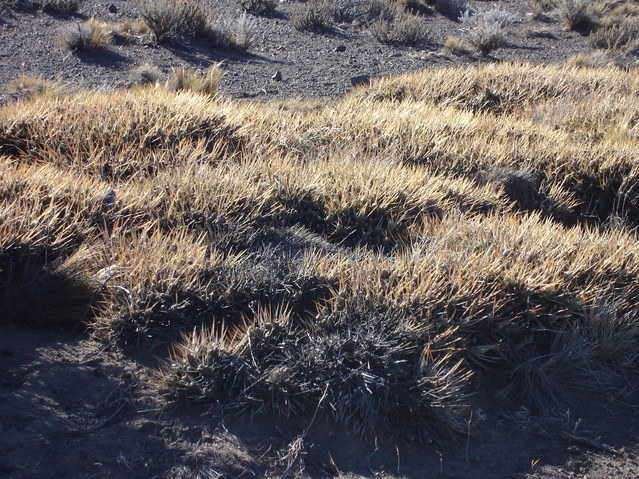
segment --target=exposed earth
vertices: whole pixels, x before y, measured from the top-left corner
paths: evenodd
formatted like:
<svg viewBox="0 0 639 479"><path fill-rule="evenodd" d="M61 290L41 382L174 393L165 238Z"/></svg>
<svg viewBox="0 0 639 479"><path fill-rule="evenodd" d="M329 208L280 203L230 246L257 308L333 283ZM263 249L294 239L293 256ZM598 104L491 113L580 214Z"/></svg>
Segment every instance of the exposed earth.
<svg viewBox="0 0 639 479"><path fill-rule="evenodd" d="M174 68L205 69L212 63L222 61L225 72L221 87L223 93L232 97L265 99L295 97L329 99L337 98L352 88L351 78L359 76L376 77L423 69L454 65L473 65L497 61L517 61L537 63L561 63L578 53L592 54L595 50L589 46L586 34L566 30L557 15L550 12L533 21L531 2L518 0L474 1L468 5L484 9L496 6L512 14L514 22L507 29L507 45L485 58L473 53L454 54L444 48L447 37L455 36L463 40L463 25L458 21L434 12L420 15L430 38L424 44L412 47L386 45L375 40L366 25L359 22L339 24L319 32L299 31L293 27L291 19L306 4L298 2L282 2L270 17L253 17L256 43L245 53L212 49L206 41L184 40L158 46L150 42L110 45L106 50L72 53L57 44L56 37L65 26L93 16L115 24L127 18L139 18L135 3L129 0L87 1L76 15L63 16L31 11L4 14L0 18L0 84L4 86L20 74L27 73L49 79L58 79L69 85L109 89L128 85L136 68L144 64L153 64L168 75ZM233 0L207 0L212 10L220 17L231 21L241 15L237 2ZM607 60L627 66L637 65L637 58L631 54L614 56ZM279 71L283 80L277 82L271 78ZM108 13L111 4L117 6L117 14Z"/></svg>
<svg viewBox="0 0 639 479"><path fill-rule="evenodd" d="M3 327L0 346L0 477L13 478L232 478L236 477L387 478L553 478L639 478L639 448L636 442L639 420L636 393L623 400L612 394L576 411L566 410L540 415L523 408L512 409L486 398L486 408L469 411L469 435L455 442L422 444L393 433L378 437L356 437L336 424L314 422L312 417L285 418L243 415L223 417L195 404L181 410L164 409L151 383L156 357L150 353L133 356L87 338L80 330L37 330L19 327Z"/></svg>
<svg viewBox="0 0 639 479"><path fill-rule="evenodd" d="M543 414L497 402L491 397L477 399L485 407L469 410L469 433L455 442L421 444L413 439L387 433L382 437L356 437L332 423L321 424L313 418L252 418L249 414L225 417L197 405L184 410L165 409L152 384L153 373L165 351L124 351L89 338L81 329L49 330L2 326L0 337L0 478L231 478L235 477L446 478L639 478L639 397L636 391L611 391L608 397L588 399L580 410L556 410ZM223 95L259 100L293 98L336 99L351 89L353 76L377 77L427 68L501 61L562 63L577 53L594 53L585 33L567 31L552 12L534 21L530 2L515 0L469 2L474 7L498 6L514 14L517 20L508 30L508 45L486 58L470 53L456 55L443 48L448 35L463 37L461 23L436 13L422 16L431 40L418 47L387 46L376 41L364 24L341 24L321 32L296 31L290 18L304 3L282 2L273 16L256 18L257 40L247 53L214 50L204 42L184 40L170 44L114 44L104 52L72 53L57 46L56 37L64 25L95 16L113 23L138 16L134 3L126 0L87 1L77 15L62 16L33 11L5 12L0 18L0 99L11 101L5 85L24 72L73 86L109 89L127 86L136 67L150 62L167 75L175 68L204 69L214 62L222 62L225 73L221 86ZM236 17L241 13L233 0L207 1L218 15ZM634 68L639 60L631 54L606 57L626 67ZM110 4L117 6L117 13L109 13ZM279 70L282 80L272 78Z"/></svg>

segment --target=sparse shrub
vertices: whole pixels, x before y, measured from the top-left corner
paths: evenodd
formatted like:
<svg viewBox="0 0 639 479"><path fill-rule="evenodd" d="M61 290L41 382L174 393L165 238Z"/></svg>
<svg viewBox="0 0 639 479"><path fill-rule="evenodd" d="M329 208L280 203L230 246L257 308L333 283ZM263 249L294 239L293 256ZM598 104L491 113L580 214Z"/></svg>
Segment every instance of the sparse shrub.
<svg viewBox="0 0 639 479"><path fill-rule="evenodd" d="M357 20L363 24L369 24L379 19L390 21L396 16L397 7L396 3L385 0L374 0L354 1L345 0L337 2L330 8L333 20L337 23L348 23Z"/></svg>
<svg viewBox="0 0 639 479"><path fill-rule="evenodd" d="M392 44L417 45L425 41L427 37L425 29L421 20L415 16L403 11L397 11L393 20L386 20L380 19L371 25L370 30L373 36L381 43Z"/></svg>
<svg viewBox="0 0 639 479"><path fill-rule="evenodd" d="M310 30L321 30L330 27L332 23L332 7L326 0L312 0L303 7L301 11L296 12L293 18L293 25L296 29L301 31Z"/></svg>
<svg viewBox="0 0 639 479"><path fill-rule="evenodd" d="M32 0L34 6L40 10L48 12L57 13L72 13L78 11L80 7L81 7L85 0Z"/></svg>
<svg viewBox="0 0 639 479"><path fill-rule="evenodd" d="M276 8L279 2L278 0L239 0L239 4L242 9L247 12L258 15L263 15L272 13Z"/></svg>
<svg viewBox="0 0 639 479"><path fill-rule="evenodd" d="M614 23L600 27L594 32L589 35L589 44L594 48L612 50L616 50L621 49L636 41L639 36L639 23L636 21L626 20L619 23Z"/></svg>
<svg viewBox="0 0 639 479"><path fill-rule="evenodd" d="M68 26L58 35L57 39L59 44L64 48L73 51L96 50L105 48L109 43L111 39L111 30L108 25L93 18L92 18L83 23L79 22Z"/></svg>
<svg viewBox="0 0 639 479"><path fill-rule="evenodd" d="M503 47L506 42L504 28L511 24L513 20L512 15L504 11L497 8L493 8L489 10L481 10L474 13L467 9L460 18L461 22L464 24L466 41L478 51L482 56L486 56L496 49Z"/></svg>
<svg viewBox="0 0 639 479"><path fill-rule="evenodd" d="M565 26L571 30L582 28L590 24L592 20L589 14L589 9L591 5L591 0L556 0L556 7L559 15Z"/></svg>
<svg viewBox="0 0 639 479"><path fill-rule="evenodd" d="M544 13L551 11L555 6L555 0L532 0L531 9L532 7L532 20L542 20L544 17Z"/></svg>
<svg viewBox="0 0 639 479"><path fill-rule="evenodd" d="M39 77L27 74L22 74L15 80L9 83L6 90L18 98L32 99L36 97L55 98L64 95L64 90L60 83L56 81L46 80Z"/></svg>
<svg viewBox="0 0 639 479"><path fill-rule="evenodd" d="M223 26L222 33L224 35L229 39L229 46L236 49L245 50L249 49L256 41L257 37L257 32L256 27L258 23L244 12L231 23L226 23L220 24Z"/></svg>
<svg viewBox="0 0 639 479"><path fill-rule="evenodd" d="M153 33L155 39L158 43L171 38L185 36L196 36L205 33L210 23L209 14L200 0L139 0L138 5L141 17Z"/></svg>
<svg viewBox="0 0 639 479"><path fill-rule="evenodd" d="M174 70L167 83L167 87L171 90L180 91L191 91L204 94L211 96L216 96L218 92L218 86L223 74L219 64L212 64L203 75L197 74L182 68Z"/></svg>

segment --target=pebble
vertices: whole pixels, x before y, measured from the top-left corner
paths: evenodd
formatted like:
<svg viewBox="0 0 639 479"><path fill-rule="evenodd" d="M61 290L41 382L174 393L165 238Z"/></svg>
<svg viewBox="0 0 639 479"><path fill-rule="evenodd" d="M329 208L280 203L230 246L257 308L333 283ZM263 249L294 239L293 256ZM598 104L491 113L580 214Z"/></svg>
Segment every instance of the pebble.
<svg viewBox="0 0 639 479"><path fill-rule="evenodd" d="M113 14L117 13L118 11L118 7L114 4L110 4L108 8L108 11Z"/></svg>
<svg viewBox="0 0 639 479"><path fill-rule="evenodd" d="M282 73L282 72L278 70L278 71L275 72L271 78L275 81L282 81L283 78Z"/></svg>

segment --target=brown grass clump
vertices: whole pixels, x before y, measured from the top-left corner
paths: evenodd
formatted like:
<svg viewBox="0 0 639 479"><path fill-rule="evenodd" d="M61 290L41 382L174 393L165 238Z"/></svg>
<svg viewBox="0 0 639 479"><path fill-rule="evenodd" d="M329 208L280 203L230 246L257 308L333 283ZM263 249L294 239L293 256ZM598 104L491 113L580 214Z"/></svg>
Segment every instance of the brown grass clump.
<svg viewBox="0 0 639 479"><path fill-rule="evenodd" d="M68 26L58 35L57 40L60 45L64 48L73 51L97 50L105 48L110 43L112 35L110 27L105 23L93 18L91 18L83 23L78 23Z"/></svg>
<svg viewBox="0 0 639 479"><path fill-rule="evenodd" d="M490 388L489 394L540 410L577 403L580 398L626 376L637 366L639 278L639 188L638 73L614 68L545 67L504 63L469 69L440 69L378 80L335 103L308 108L238 102L186 88L141 87L134 90L32 98L0 109L0 301L5 321L34 324L84 324L97 338L131 348L173 345L173 353L157 375L157 388L168 401L205 402L224 408L326 417L365 435L380 430L409 431L422 438L453 435L467 428L463 418L477 388ZM296 442L282 458L284 468L292 467L302 445Z"/></svg>
<svg viewBox="0 0 639 479"><path fill-rule="evenodd" d="M32 99L39 97L44 97L50 100L66 94L65 88L57 81L46 80L39 77L27 74L22 74L12 81L7 86L7 91L12 94L17 98Z"/></svg>
<svg viewBox="0 0 639 479"><path fill-rule="evenodd" d="M629 45L633 44L639 36L639 23L635 20L627 20L611 23L607 25L603 25L589 36L589 42L592 47L601 49L612 50L619 50L624 48Z"/></svg>
<svg viewBox="0 0 639 479"><path fill-rule="evenodd" d="M219 64L213 64L207 70L204 75L200 75L186 71L184 68L175 70L170 77L167 83L167 87L171 90L178 91L190 91L205 94L213 97L217 95L218 91L218 86L223 74Z"/></svg>

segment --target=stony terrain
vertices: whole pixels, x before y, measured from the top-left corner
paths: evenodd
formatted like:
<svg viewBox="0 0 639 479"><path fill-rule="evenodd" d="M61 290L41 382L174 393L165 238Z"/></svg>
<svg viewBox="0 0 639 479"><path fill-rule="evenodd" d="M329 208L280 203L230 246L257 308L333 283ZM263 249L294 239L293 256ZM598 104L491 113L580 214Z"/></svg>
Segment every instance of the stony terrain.
<svg viewBox="0 0 639 479"><path fill-rule="evenodd" d="M534 21L532 2L519 0L472 1L468 4L479 9L496 7L513 14L514 23L506 28L507 45L484 58L475 53L455 54L443 48L449 36L464 37L463 26L460 22L431 10L420 14L429 38L422 45L408 46L386 45L375 40L366 25L359 22L336 24L322 31L297 31L290 20L305 6L304 2L282 1L271 16L254 18L255 43L246 53L216 49L197 39L184 40L158 45L146 40L139 44L110 45L106 51L72 53L57 46L56 37L65 26L93 16L117 24L128 18L139 18L135 3L130 0L97 1L89 0L72 16L30 11L5 14L0 17L0 84L4 85L24 73L62 81L73 86L109 89L128 85L136 75L136 68L145 64L155 65L167 76L174 68L205 69L213 62L223 62L226 74L220 87L225 94L239 98L288 98L293 97L335 99L352 88L351 78L361 76L378 77L405 72L454 65L476 65L498 61L519 61L560 64L580 53L602 57L599 62L635 66L638 58L632 54L602 54L589 46L587 34L566 29L556 13L550 12ZM220 18L232 21L242 14L235 0L206 0L212 11ZM111 4L117 6L117 13L111 14L108 9ZM271 79L279 71L282 76L281 82Z"/></svg>

